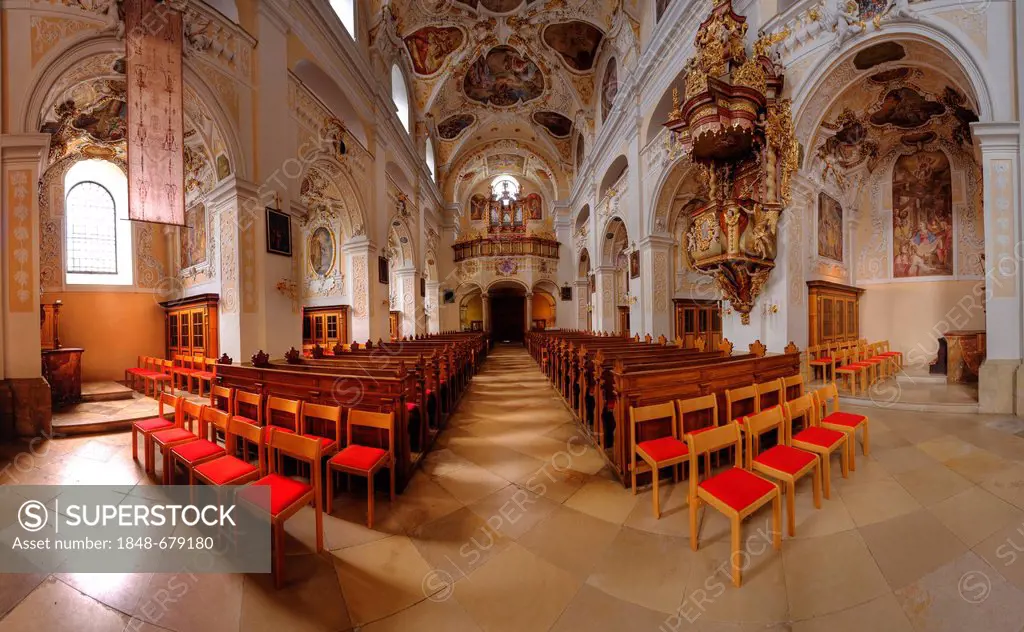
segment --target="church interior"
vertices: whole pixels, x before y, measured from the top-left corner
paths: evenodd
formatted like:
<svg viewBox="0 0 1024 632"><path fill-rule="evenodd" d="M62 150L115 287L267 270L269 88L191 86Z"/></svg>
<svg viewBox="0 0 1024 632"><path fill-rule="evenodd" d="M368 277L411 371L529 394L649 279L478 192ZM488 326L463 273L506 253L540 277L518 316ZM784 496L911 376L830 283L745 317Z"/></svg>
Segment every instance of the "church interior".
<svg viewBox="0 0 1024 632"><path fill-rule="evenodd" d="M467 631L1024 631L1024 273L1021 269L1024 7L1016 0L11 0L0 12L0 631ZM90 530L105 551L50 552L89 492L120 516L168 503L179 490L187 504L234 502L260 525L251 530L184 523L148 531Z"/></svg>

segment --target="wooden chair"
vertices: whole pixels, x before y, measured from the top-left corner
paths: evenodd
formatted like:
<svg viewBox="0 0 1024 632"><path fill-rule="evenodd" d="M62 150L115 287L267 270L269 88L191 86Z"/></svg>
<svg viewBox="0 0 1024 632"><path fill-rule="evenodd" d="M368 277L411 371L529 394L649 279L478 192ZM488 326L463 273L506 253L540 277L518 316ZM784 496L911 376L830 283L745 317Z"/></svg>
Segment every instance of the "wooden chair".
<svg viewBox="0 0 1024 632"><path fill-rule="evenodd" d="M157 387L159 384L160 393L164 393L166 389L166 384L172 383L172 393L173 391L172 361L158 359L154 359L155 370L143 375L144 385L144 394L149 395L150 385L152 385L152 397L157 398Z"/></svg>
<svg viewBox="0 0 1024 632"><path fill-rule="evenodd" d="M246 461L233 456L235 449L235 441L239 439L261 445L266 429L231 417L228 422L226 437L226 455L199 464L194 467L192 473L195 481L214 486L233 485L241 485L258 479L267 471L262 451L258 451L259 456L258 465L253 465Z"/></svg>
<svg viewBox="0 0 1024 632"><path fill-rule="evenodd" d="M145 389L145 382L143 377L154 372L152 365L152 358L147 356L138 356L136 367L127 368L124 373L125 379L125 385L130 387L133 390L138 390L138 384L141 379Z"/></svg>
<svg viewBox="0 0 1024 632"><path fill-rule="evenodd" d="M682 400L676 400L679 428L682 435L702 433L718 427L719 421L717 397L713 394ZM687 430L686 420L688 415L693 416L703 412L707 413L705 416L710 418L710 424ZM706 459L705 464L705 476L710 476L710 459Z"/></svg>
<svg viewBox="0 0 1024 632"><path fill-rule="evenodd" d="M301 421L301 410L304 403L300 400L292 400L269 395L266 399L264 419L266 426L280 433L299 434ZM268 463L280 457L270 450L267 454ZM277 469L282 469L282 463L278 460ZM265 441L269 442L270 434L265 435Z"/></svg>
<svg viewBox="0 0 1024 632"><path fill-rule="evenodd" d="M801 373L795 375L783 378L784 396L786 401L789 401L805 394L805 388L804 377Z"/></svg>
<svg viewBox="0 0 1024 632"><path fill-rule="evenodd" d="M181 464L187 472L189 485L193 485L195 481L194 467L226 455L226 450L214 441L209 439L210 429L218 429L227 434L231 415L203 404L198 420L199 432L199 439L172 447L168 458L165 462L165 485L174 484L174 480L177 464Z"/></svg>
<svg viewBox="0 0 1024 632"><path fill-rule="evenodd" d="M233 399L232 418L257 427L264 427L264 412L261 395L240 390L235 390ZM248 441L243 437L241 441L241 446L243 453L243 458L248 459ZM243 410L243 406L249 407L254 411L254 415L242 414ZM258 458L262 459L263 443L257 444Z"/></svg>
<svg viewBox="0 0 1024 632"><path fill-rule="evenodd" d="M903 356L902 352L891 350L889 340L881 341L882 351L881 355L890 359L893 373L900 371L903 366Z"/></svg>
<svg viewBox="0 0 1024 632"><path fill-rule="evenodd" d="M765 382L759 383L755 385L757 392L757 401L758 405L757 412L760 412L772 407L781 405L786 400L784 387L782 379L776 379Z"/></svg>
<svg viewBox="0 0 1024 632"><path fill-rule="evenodd" d="M203 397L203 383L206 382L212 390L214 380L216 376L216 364L215 360L205 358L201 356L193 356L193 365L194 369L189 380L189 390L191 390L191 384L193 380L196 382L199 397Z"/></svg>
<svg viewBox="0 0 1024 632"><path fill-rule="evenodd" d="M302 436L315 439L321 442L321 455L326 456L332 456L339 451L342 440L342 407L308 403L304 402L301 408L299 428L299 432Z"/></svg>
<svg viewBox="0 0 1024 632"><path fill-rule="evenodd" d="M168 486L171 477L169 463L169 451L174 447L198 440L197 436L190 430L201 417L204 406L182 398L181 413L174 427L152 433L150 439L153 445L149 453L146 464L146 472L155 473L155 450L159 449L162 457L163 471L163 484ZM187 423L189 428L184 427Z"/></svg>
<svg viewBox="0 0 1024 632"><path fill-rule="evenodd" d="M838 377L840 376L846 379L847 388L853 396L857 395L857 380L863 376L869 368L869 366L858 361L858 355L856 350L837 352L835 357L836 363L834 374Z"/></svg>
<svg viewBox="0 0 1024 632"><path fill-rule="evenodd" d="M784 404L784 413L791 436L790 443L793 447L815 453L821 460L825 499L831 498L830 470L832 454L839 450L843 479L849 476L848 459L848 452L846 448L846 435L841 432L819 427L812 394L808 394ZM793 420L798 417L804 419L806 427L798 432L793 429Z"/></svg>
<svg viewBox="0 0 1024 632"><path fill-rule="evenodd" d="M741 437L738 424L731 422L705 432L686 435L690 456L690 480L689 497L690 541L692 550L697 551L699 535L698 514L701 504L709 504L729 518L731 525L731 563L733 584L737 587L741 586L741 557L742 521L767 503L772 502L773 530L773 545L776 550L781 549L781 507L779 489L775 483L742 468L742 456ZM728 448L735 448L735 465L701 481L699 477L698 457L722 450Z"/></svg>
<svg viewBox="0 0 1024 632"><path fill-rule="evenodd" d="M751 385L744 387L725 390L726 408L726 419L731 422L735 422L741 424L744 417L748 415L760 412L760 401L756 385Z"/></svg>
<svg viewBox="0 0 1024 632"><path fill-rule="evenodd" d="M269 473L251 484L248 489L264 486L270 487L269 506L259 503L262 509L269 513L272 525L272 570L276 589L284 586L285 539L284 522L312 501L315 514L316 552L323 552L323 529L322 492L320 476L320 442L293 433L283 432L281 427L267 426L266 433L269 450L309 464L312 479L307 483L284 475L275 467L273 458L269 462Z"/></svg>
<svg viewBox="0 0 1024 632"><path fill-rule="evenodd" d="M173 359L170 371L173 377L173 387L190 392L190 379L195 370L192 356L176 354Z"/></svg>
<svg viewBox="0 0 1024 632"><path fill-rule="evenodd" d="M132 424L131 431L132 453L133 459L138 463L137 444L139 434L143 434L144 446L144 463L151 463L152 459L150 452L152 448L150 437L152 433L172 428L180 424L182 399L171 394L161 393L158 400L158 417L137 421ZM165 418L165 405L173 409L174 417L173 421Z"/></svg>
<svg viewBox="0 0 1024 632"><path fill-rule="evenodd" d="M781 482L784 486L789 537L795 537L795 484L803 476L811 474L815 508L821 508L821 485L819 461L815 453L795 448L787 444L788 433L785 427L786 422L781 407L776 406L757 414L748 417L746 421L746 450L748 466L752 471ZM759 451L759 436L772 430L776 430L780 439L778 444L763 452Z"/></svg>
<svg viewBox="0 0 1024 632"><path fill-rule="evenodd" d="M227 413L230 418L234 409L234 389L213 384L210 390L210 408ZM217 431L215 426L209 428L213 434L213 436L206 437L214 441L218 439L216 435Z"/></svg>
<svg viewBox="0 0 1024 632"><path fill-rule="evenodd" d="M817 369L822 369L822 381L829 381L830 374L833 382L835 379L835 354L827 346L821 345L813 346L807 348L808 360L808 365L811 375L811 381L815 380L817 376Z"/></svg>
<svg viewBox="0 0 1024 632"><path fill-rule="evenodd" d="M678 465L688 460L689 452L686 443L681 440L675 401L661 404L630 408L631 473L633 494L637 494L638 454L651 473L653 492L652 499L654 518L660 518L659 481L661 468L671 467L673 483L678 481ZM639 425L647 423L664 422L669 421L669 433L659 437L638 441Z"/></svg>
<svg viewBox="0 0 1024 632"><path fill-rule="evenodd" d="M816 414L820 416L820 425L824 428L843 432L847 435L849 459L849 466L851 470L856 471L855 459L856 431L862 428L862 451L865 457L869 455L869 429L868 418L863 415L839 411L839 396L834 384L814 391L815 408ZM830 402L832 411L829 412Z"/></svg>
<svg viewBox="0 0 1024 632"><path fill-rule="evenodd" d="M367 527L372 529L374 510L374 477L381 468L388 467L390 475L390 498L393 502L395 496L394 413L381 413L350 409L348 415L346 446L328 461L327 470L327 513L331 514L333 505L333 476L335 471L350 475L365 476L368 481L368 508ZM353 444L352 435L354 427L373 428L387 432L387 451L382 448Z"/></svg>

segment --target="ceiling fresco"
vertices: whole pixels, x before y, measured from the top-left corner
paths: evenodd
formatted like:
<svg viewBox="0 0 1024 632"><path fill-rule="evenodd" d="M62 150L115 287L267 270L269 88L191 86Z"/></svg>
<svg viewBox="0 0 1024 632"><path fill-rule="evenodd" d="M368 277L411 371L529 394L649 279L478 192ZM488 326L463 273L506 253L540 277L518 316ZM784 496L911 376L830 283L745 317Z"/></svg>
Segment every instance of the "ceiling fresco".
<svg viewBox="0 0 1024 632"><path fill-rule="evenodd" d="M638 55L639 17L645 8L640 0L391 0L370 33L376 43L383 36L402 52L411 73L411 96L417 110L425 116L437 153L440 179L459 178L468 155L495 141L513 140L540 160L542 177L529 168L523 176L533 179L549 178L553 186L563 187L574 166L574 135L593 132L596 110L600 106L598 69L607 66L603 60L630 50Z"/></svg>

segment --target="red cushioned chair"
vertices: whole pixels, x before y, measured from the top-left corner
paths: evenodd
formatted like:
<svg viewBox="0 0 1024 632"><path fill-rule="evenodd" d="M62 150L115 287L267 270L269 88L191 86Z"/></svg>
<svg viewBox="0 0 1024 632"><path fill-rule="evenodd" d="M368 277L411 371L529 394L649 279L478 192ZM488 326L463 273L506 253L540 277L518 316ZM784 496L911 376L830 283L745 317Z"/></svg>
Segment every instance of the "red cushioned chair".
<svg viewBox="0 0 1024 632"><path fill-rule="evenodd" d="M266 399L264 421L267 427L273 428L280 433L295 434L300 434L302 401L282 398L269 395ZM267 458L269 463L275 458L280 458L280 455L275 455L274 451L268 449ZM265 444L270 440L270 433L265 435ZM277 469L282 470L282 464L278 461Z"/></svg>
<svg viewBox="0 0 1024 632"><path fill-rule="evenodd" d="M783 409L790 435L790 444L796 448L815 453L821 460L825 499L830 499L831 456L838 451L841 459L841 468L843 479L849 476L847 438L844 433L820 427L816 413L812 394L807 394L790 402L786 402ZM805 428L798 432L793 431L793 421L798 418L802 418Z"/></svg>
<svg viewBox="0 0 1024 632"><path fill-rule="evenodd" d="M189 390L191 391L192 382L195 381L199 396L203 397L204 393L203 388L204 381L212 388L213 382L216 376L216 362L213 358L208 359L201 356L193 356L193 371L188 380Z"/></svg>
<svg viewBox="0 0 1024 632"><path fill-rule="evenodd" d="M873 366L868 363L859 361L859 352L855 349L851 349L847 351L838 351L835 356L836 364L834 371L837 377L845 377L847 388L853 396L856 396L858 379L861 379L863 387L867 389L867 375Z"/></svg>
<svg viewBox="0 0 1024 632"><path fill-rule="evenodd" d="M216 385L212 385L210 391L210 400L209 407L213 409L227 413L230 419L234 408L234 401L235 391L231 388ZM216 426L209 426L200 430L212 431L213 435L201 435L215 442L218 440L216 432L217 430Z"/></svg>
<svg viewBox="0 0 1024 632"><path fill-rule="evenodd" d="M741 436L738 424L731 422L701 433L686 435L690 456L690 488L689 495L690 541L692 550L697 551L699 535L698 513L702 504L708 504L727 516L731 523L731 562L733 585L741 586L741 555L742 521L767 503L772 502L773 536L773 545L776 550L781 549L781 508L779 490L775 483L742 468ZM732 447L735 451L735 466L701 481L699 477L698 456Z"/></svg>
<svg viewBox="0 0 1024 632"><path fill-rule="evenodd" d="M748 417L746 421L746 448L748 467L754 472L781 482L784 486L789 537L795 537L795 484L802 476L811 475L812 479L814 503L816 508L821 508L821 486L819 460L814 453L794 448L786 443L788 436L782 409L776 406L765 411ZM761 453L759 449L759 437L763 434L775 429L779 438L778 444Z"/></svg>
<svg viewBox="0 0 1024 632"><path fill-rule="evenodd" d="M705 432L719 426L718 404L716 395L710 394L704 396L682 400L676 400L679 419L680 432L684 435ZM710 476L711 460L705 460L705 476ZM718 454L716 453L716 466Z"/></svg>
<svg viewBox="0 0 1024 632"><path fill-rule="evenodd" d="M230 416L222 411L203 405L198 419L199 431L199 439L172 447L165 465L165 484L174 484L176 465L181 464L188 473L188 481L191 486L195 481L194 468L198 465L226 455L226 450L214 441L209 439L211 427L227 433Z"/></svg>
<svg viewBox="0 0 1024 632"><path fill-rule="evenodd" d="M258 446L262 445L266 429L232 418L228 422L228 430L226 434L226 455L196 465L193 469L194 480L209 485L219 486L226 485L240 485L259 479L266 471L262 450L258 450L259 458L258 465L253 465L246 461L233 456L235 452L235 441L239 439L253 443Z"/></svg>
<svg viewBox="0 0 1024 632"><path fill-rule="evenodd" d="M241 390L235 390L232 402L232 418L257 427L265 426L263 404L261 395ZM242 437L241 446L244 460L248 460L248 441ZM263 443L257 445L258 457L262 459Z"/></svg>
<svg viewBox="0 0 1024 632"><path fill-rule="evenodd" d="M827 345L807 347L807 363L811 373L812 382L817 376L817 369L822 369L822 381L828 381L831 374L831 381L835 380L835 371L836 364L835 351Z"/></svg>
<svg viewBox="0 0 1024 632"><path fill-rule="evenodd" d="M158 400L158 417L133 422L131 430L132 454L134 460L138 461L137 447L138 435L143 434L144 450L144 463L148 465L152 460L150 453L152 446L150 435L154 432L165 430L179 425L182 399L171 394L161 393ZM166 419L165 414L165 405L173 410L174 417L173 421Z"/></svg>
<svg viewBox="0 0 1024 632"><path fill-rule="evenodd" d="M194 364L192 356L182 355L178 354L174 356L170 372L173 377L173 387L190 392L190 379L196 368Z"/></svg>
<svg viewBox="0 0 1024 632"><path fill-rule="evenodd" d="M785 394L786 392L782 378L755 384L757 392L758 405L757 412L761 412L781 404L786 400Z"/></svg>
<svg viewBox="0 0 1024 632"><path fill-rule="evenodd" d="M374 479L377 472L386 466L390 471L390 499L394 501L395 491L394 426L394 413L381 413L350 409L348 415L346 446L328 461L327 478L327 512L331 514L333 505L333 476L335 471L346 474L352 474L366 477L368 481L368 508L367 527L372 528L374 512ZM353 427L376 429L386 432L388 449L354 444L352 440Z"/></svg>
<svg viewBox="0 0 1024 632"><path fill-rule="evenodd" d="M143 387L145 390L145 383L143 376L159 372L154 370L153 366L154 358L146 356L138 356L137 367L134 367L125 369L125 384L134 390L138 390L138 381L143 380Z"/></svg>
<svg viewBox="0 0 1024 632"><path fill-rule="evenodd" d="M273 560L272 569L276 589L284 586L284 522L312 501L314 505L315 517L316 549L317 553L323 552L323 541L320 469L320 441L284 431L278 427L268 426L266 432L269 449L309 465L311 479L308 483L285 476L275 467L273 458L269 461L271 469L267 475L252 483L249 488L267 486L270 490L269 508L262 503L260 507L270 514L273 532Z"/></svg>
<svg viewBox="0 0 1024 632"><path fill-rule="evenodd" d="M158 395L158 387L161 394L165 392L168 384L172 384L172 394L173 392L172 362L167 360L158 359L154 359L154 366L155 370L147 374L142 375L144 386L144 394L148 395L150 391L150 384L152 389L152 395L155 399Z"/></svg>
<svg viewBox="0 0 1024 632"><path fill-rule="evenodd" d="M862 428L862 449L864 456L869 456L869 429L868 418L863 415L841 411L839 409L839 396L834 384L817 390L814 394L815 413L820 416L820 423L823 428L839 431L846 434L848 443L849 466L850 470L856 471L855 459L856 431ZM831 412L829 412L829 405L831 401Z"/></svg>
<svg viewBox="0 0 1024 632"><path fill-rule="evenodd" d="M726 419L731 422L734 422L740 425L741 431L743 420L746 416L760 412L760 400L756 385L752 384L745 387L729 389L725 389L726 411Z"/></svg>
<svg viewBox="0 0 1024 632"><path fill-rule="evenodd" d="M789 401L805 394L805 387L804 376L801 374L794 375L782 378L784 391L785 400Z"/></svg>
<svg viewBox="0 0 1024 632"><path fill-rule="evenodd" d="M205 406L182 398L181 409L182 413L174 427L154 432L150 436L153 446L148 455L146 466L146 471L152 474L155 470L155 452L158 448L161 453L163 468L163 484L168 485L171 478L171 470L169 459L169 452L174 447L199 440L192 430L199 421Z"/></svg>
<svg viewBox="0 0 1024 632"><path fill-rule="evenodd" d="M301 436L321 441L321 455L326 456L332 456L339 451L342 438L342 408L338 406L331 406L304 402L301 408L299 430Z"/></svg>
<svg viewBox="0 0 1024 632"><path fill-rule="evenodd" d="M661 468L671 467L673 483L678 481L678 465L689 460L689 451L687 445L680 437L676 405L674 401L661 404L637 407L630 407L631 473L633 494L637 494L637 474L642 469L651 472L653 492L652 499L654 518L660 518L659 482ZM641 457L642 463L637 463L637 456Z"/></svg>

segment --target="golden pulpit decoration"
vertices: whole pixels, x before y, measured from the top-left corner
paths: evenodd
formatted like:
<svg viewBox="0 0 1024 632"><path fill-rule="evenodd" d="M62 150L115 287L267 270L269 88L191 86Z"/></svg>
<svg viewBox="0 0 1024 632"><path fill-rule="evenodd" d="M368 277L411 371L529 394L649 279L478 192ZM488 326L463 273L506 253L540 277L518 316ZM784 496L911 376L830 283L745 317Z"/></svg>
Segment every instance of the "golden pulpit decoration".
<svg viewBox="0 0 1024 632"><path fill-rule="evenodd" d="M709 200L693 209L685 247L695 269L713 276L723 295L741 315L743 324L749 324L749 314L773 267L777 249L777 227L782 212L789 203L791 176L797 167L798 153L789 101L780 97L784 82L783 68L771 58L771 47L789 33L761 36L754 45L753 54L748 54L744 42L747 29L746 18L735 13L729 0L717 1L710 15L700 26L696 40L696 54L687 62L685 98L681 103L677 91L667 125L675 141L696 165Z"/></svg>

